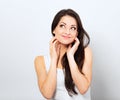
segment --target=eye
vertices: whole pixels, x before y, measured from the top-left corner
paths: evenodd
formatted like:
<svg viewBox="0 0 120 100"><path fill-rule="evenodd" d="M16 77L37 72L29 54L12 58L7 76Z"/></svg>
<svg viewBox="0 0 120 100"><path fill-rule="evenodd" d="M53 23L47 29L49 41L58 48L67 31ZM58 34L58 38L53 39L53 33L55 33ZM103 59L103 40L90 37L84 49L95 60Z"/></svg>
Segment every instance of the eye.
<svg viewBox="0 0 120 100"><path fill-rule="evenodd" d="M61 29L62 28L65 28L65 25L64 24L60 24Z"/></svg>
<svg viewBox="0 0 120 100"><path fill-rule="evenodd" d="M71 30L75 31L77 28L75 27L71 27Z"/></svg>

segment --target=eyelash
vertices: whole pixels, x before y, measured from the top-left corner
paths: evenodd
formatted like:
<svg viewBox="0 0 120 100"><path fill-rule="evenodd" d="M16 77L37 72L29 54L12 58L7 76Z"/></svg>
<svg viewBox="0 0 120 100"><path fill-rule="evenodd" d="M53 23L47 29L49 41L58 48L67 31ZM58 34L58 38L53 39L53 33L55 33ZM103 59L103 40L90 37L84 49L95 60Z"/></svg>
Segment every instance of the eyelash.
<svg viewBox="0 0 120 100"><path fill-rule="evenodd" d="M78 29L76 27L71 27L70 29L74 30ZM66 26L61 24L60 27L64 27Z"/></svg>
<svg viewBox="0 0 120 100"><path fill-rule="evenodd" d="M60 27L64 27L66 26L61 24Z"/></svg>
<svg viewBox="0 0 120 100"><path fill-rule="evenodd" d="M72 30L76 30L76 27L71 27Z"/></svg>

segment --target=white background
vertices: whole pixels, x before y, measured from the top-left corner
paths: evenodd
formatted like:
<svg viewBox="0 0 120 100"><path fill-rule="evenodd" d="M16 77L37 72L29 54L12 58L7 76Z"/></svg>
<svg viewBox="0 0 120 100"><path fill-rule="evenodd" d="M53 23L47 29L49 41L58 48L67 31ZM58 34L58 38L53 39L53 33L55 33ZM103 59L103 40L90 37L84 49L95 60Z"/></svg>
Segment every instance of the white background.
<svg viewBox="0 0 120 100"><path fill-rule="evenodd" d="M51 23L54 16L60 9L65 8L71 8L78 12L81 18L84 27L91 37L91 41L90 45L93 51L93 71L92 92L91 90L92 96L92 100L120 100L120 60L120 38L120 5L119 7L120 1L118 0L57 0L42 0L44 1L36 0L0 0L0 100L40 100L40 93L38 88L37 83L36 75L34 67L34 59L37 55L44 54L48 50L49 40L51 37Z"/></svg>

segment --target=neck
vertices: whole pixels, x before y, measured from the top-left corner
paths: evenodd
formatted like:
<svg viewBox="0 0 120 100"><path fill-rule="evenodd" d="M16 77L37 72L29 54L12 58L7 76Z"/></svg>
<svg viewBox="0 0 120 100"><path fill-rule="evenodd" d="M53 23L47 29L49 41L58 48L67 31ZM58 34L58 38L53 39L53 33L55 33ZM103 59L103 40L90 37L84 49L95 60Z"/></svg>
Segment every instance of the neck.
<svg viewBox="0 0 120 100"><path fill-rule="evenodd" d="M60 55L58 63L58 68L63 68L63 65L62 67L61 62L62 58L66 52L67 48L67 46L61 44L60 53Z"/></svg>
<svg viewBox="0 0 120 100"><path fill-rule="evenodd" d="M62 58L64 54L65 54L67 50L67 46L66 45L62 45L61 43L60 54L60 58Z"/></svg>

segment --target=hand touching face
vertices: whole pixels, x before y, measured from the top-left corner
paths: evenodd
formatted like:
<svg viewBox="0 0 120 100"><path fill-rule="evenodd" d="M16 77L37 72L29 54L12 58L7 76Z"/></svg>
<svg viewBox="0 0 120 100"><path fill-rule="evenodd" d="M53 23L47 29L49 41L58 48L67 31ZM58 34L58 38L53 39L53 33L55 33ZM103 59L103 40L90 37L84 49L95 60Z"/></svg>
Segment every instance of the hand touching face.
<svg viewBox="0 0 120 100"><path fill-rule="evenodd" d="M60 48L60 44L58 40L57 41L56 37L53 37L50 42L50 55L52 59L55 58L53 59L58 59L59 58Z"/></svg>
<svg viewBox="0 0 120 100"><path fill-rule="evenodd" d="M77 50L79 45L80 45L80 42L78 38L76 37L73 45L71 44L69 45L67 51L67 55L74 55L76 51Z"/></svg>

